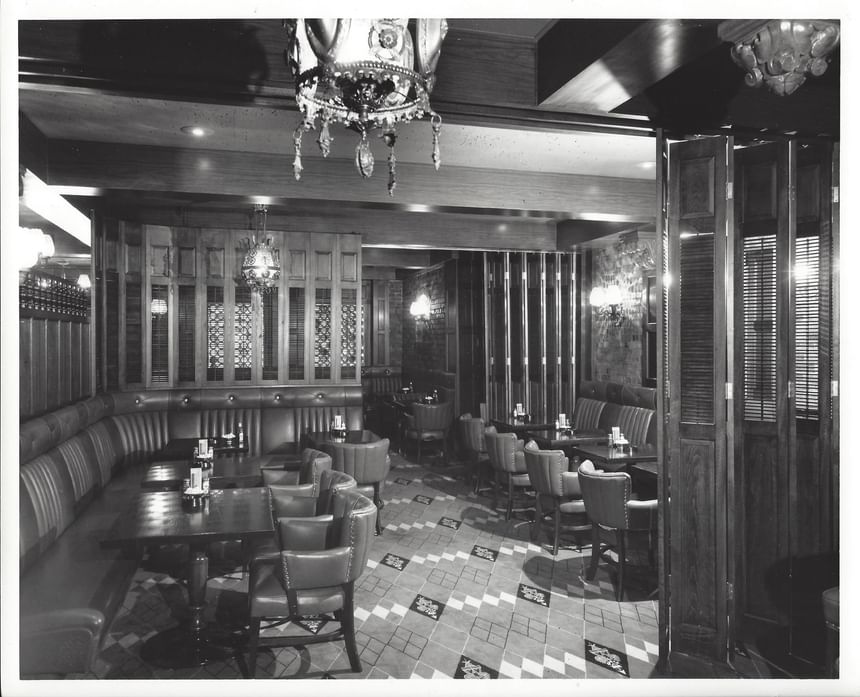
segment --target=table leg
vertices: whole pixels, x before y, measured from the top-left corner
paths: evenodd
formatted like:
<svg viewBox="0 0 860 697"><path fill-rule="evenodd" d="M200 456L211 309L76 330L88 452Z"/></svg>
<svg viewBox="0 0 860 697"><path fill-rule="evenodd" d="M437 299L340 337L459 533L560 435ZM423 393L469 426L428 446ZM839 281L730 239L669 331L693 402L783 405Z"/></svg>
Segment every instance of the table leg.
<svg viewBox="0 0 860 697"><path fill-rule="evenodd" d="M222 661L231 657L235 651L229 647L232 638L228 635L217 639L207 627L204 618L206 604L206 589L208 578L208 559L206 543L189 544L188 592L190 616L187 623L161 632L145 642L141 650L141 658L150 664L169 669L185 668L202 665L212 661Z"/></svg>

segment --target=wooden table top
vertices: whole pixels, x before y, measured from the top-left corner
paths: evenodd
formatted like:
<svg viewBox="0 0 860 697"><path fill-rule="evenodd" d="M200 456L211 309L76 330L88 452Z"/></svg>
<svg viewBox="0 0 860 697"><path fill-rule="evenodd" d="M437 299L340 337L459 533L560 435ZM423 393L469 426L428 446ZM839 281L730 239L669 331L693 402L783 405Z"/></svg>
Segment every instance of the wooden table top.
<svg viewBox="0 0 860 697"><path fill-rule="evenodd" d="M590 432L584 431L580 432L560 430L551 427L542 429L536 428L526 431L524 437L533 439L540 449L549 449L564 450L573 446L583 444L598 444L607 441L607 434L596 432Z"/></svg>
<svg viewBox="0 0 860 697"><path fill-rule="evenodd" d="M381 438L370 430L365 429L363 430L351 430L347 431L345 439L337 439L333 437L330 431L318 431L305 433L305 437L309 446L320 450L324 450L326 445L336 442L343 442L355 444L377 442Z"/></svg>
<svg viewBox="0 0 860 697"><path fill-rule="evenodd" d="M633 452L609 447L607 444L583 444L571 447L573 452L583 458L592 460L595 465L606 470L621 470L633 463L643 463L650 462L657 463L657 452L656 447L649 445L634 446Z"/></svg>
<svg viewBox="0 0 860 697"><path fill-rule="evenodd" d="M535 423L521 419L508 421L491 419L490 424L496 428L499 433L503 433L512 432L518 435L522 435L530 431L540 431L550 429L554 429L554 424L547 424Z"/></svg>
<svg viewBox="0 0 860 697"><path fill-rule="evenodd" d="M178 438L170 440L158 454L159 459L168 460L191 459L194 450L201 438ZM209 439L216 456L224 454L244 454L248 452L247 437L242 448L238 444L238 437L227 442L222 436Z"/></svg>
<svg viewBox="0 0 860 697"><path fill-rule="evenodd" d="M142 492L139 496L134 509L120 516L110 531L108 537L100 543L105 547L118 547L133 543L149 542L168 543L204 543L212 541L271 536L274 532L268 487L215 490L211 492L207 505L197 511L189 512L183 509L180 492L176 491L160 492Z"/></svg>
<svg viewBox="0 0 860 697"><path fill-rule="evenodd" d="M221 484L230 483L236 486L247 487L261 486L261 476L258 458L238 455L230 457L214 457L210 479L215 487L221 488ZM193 465L189 458L155 462L147 470L141 482L142 489L165 489L169 488L178 489L184 479L190 477L190 470Z"/></svg>

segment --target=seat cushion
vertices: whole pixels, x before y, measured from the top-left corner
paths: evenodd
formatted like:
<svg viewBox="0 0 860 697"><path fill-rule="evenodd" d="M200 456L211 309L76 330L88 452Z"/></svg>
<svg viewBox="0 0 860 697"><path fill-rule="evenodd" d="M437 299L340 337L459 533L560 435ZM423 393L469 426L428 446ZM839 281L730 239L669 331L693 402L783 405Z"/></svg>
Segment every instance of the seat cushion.
<svg viewBox="0 0 860 697"><path fill-rule="evenodd" d="M531 486L531 482L527 473L519 474L515 473L511 473L509 476L514 486Z"/></svg>
<svg viewBox="0 0 860 697"><path fill-rule="evenodd" d="M562 513L569 514L584 514L586 511L584 502L580 499L575 500L564 501L560 503L559 508Z"/></svg>
<svg viewBox="0 0 860 697"><path fill-rule="evenodd" d="M441 440L445 438L445 433L443 430L419 431L410 429L406 431L406 437L415 440L419 439L424 441L437 440Z"/></svg>
<svg viewBox="0 0 860 697"><path fill-rule="evenodd" d="M251 617L290 617L286 592L277 577L274 566L267 566L261 569L255 580L255 584L249 591L251 597L250 612ZM344 594L341 585L309 590L302 590L297 592L299 615L306 616L329 612L333 612L342 608L344 604Z"/></svg>

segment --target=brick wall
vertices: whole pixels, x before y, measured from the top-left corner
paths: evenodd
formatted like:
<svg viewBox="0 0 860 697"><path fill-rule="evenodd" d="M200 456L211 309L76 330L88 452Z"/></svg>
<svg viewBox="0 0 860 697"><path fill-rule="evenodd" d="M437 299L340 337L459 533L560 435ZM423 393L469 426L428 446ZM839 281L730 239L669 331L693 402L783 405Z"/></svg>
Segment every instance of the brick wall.
<svg viewBox="0 0 860 697"><path fill-rule="evenodd" d="M618 285L621 290L627 317L618 328L592 309L592 378L598 380L605 380L629 384L642 384L642 320L644 309L643 298L644 284L643 269L652 266L657 253L656 240L633 239L626 242L622 241L595 254L593 260L593 286Z"/></svg>
<svg viewBox="0 0 860 697"><path fill-rule="evenodd" d="M402 300L402 323L403 369L405 374L429 370L445 371L446 367L446 343L445 328L446 310L445 275L444 266L440 265L420 272L404 280ZM410 305L423 293L429 297L431 311L429 322L417 321L409 314Z"/></svg>

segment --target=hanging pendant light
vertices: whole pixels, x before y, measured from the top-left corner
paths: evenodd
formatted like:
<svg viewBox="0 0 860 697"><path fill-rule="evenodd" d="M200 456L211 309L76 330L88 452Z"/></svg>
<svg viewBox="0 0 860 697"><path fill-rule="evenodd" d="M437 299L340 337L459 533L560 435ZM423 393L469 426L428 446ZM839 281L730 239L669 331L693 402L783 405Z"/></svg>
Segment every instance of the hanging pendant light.
<svg viewBox="0 0 860 697"><path fill-rule="evenodd" d="M262 204L256 204L254 209L255 223L255 232L251 238L245 238L248 249L243 261L241 271L242 277L251 289L263 293L267 292L277 285L280 275L280 267L279 250L272 248L272 237L267 237L266 232L267 207Z"/></svg>
<svg viewBox="0 0 860 697"><path fill-rule="evenodd" d="M363 177L371 177L374 159L367 135L379 129L389 150L389 174L388 191L391 196L396 188L394 145L396 138L395 126L430 114L432 135L432 160L437 170L441 160L439 145L441 117L432 110L428 99L436 80L435 71L448 26L445 19L387 19L289 19L284 22L288 35L287 60L296 82L296 100L303 118L293 135L295 149L294 176L299 181L302 172L301 143L303 134L320 123L317 142L324 157L328 156L333 138L330 132L330 123L339 122L360 135L355 154L356 168Z"/></svg>

